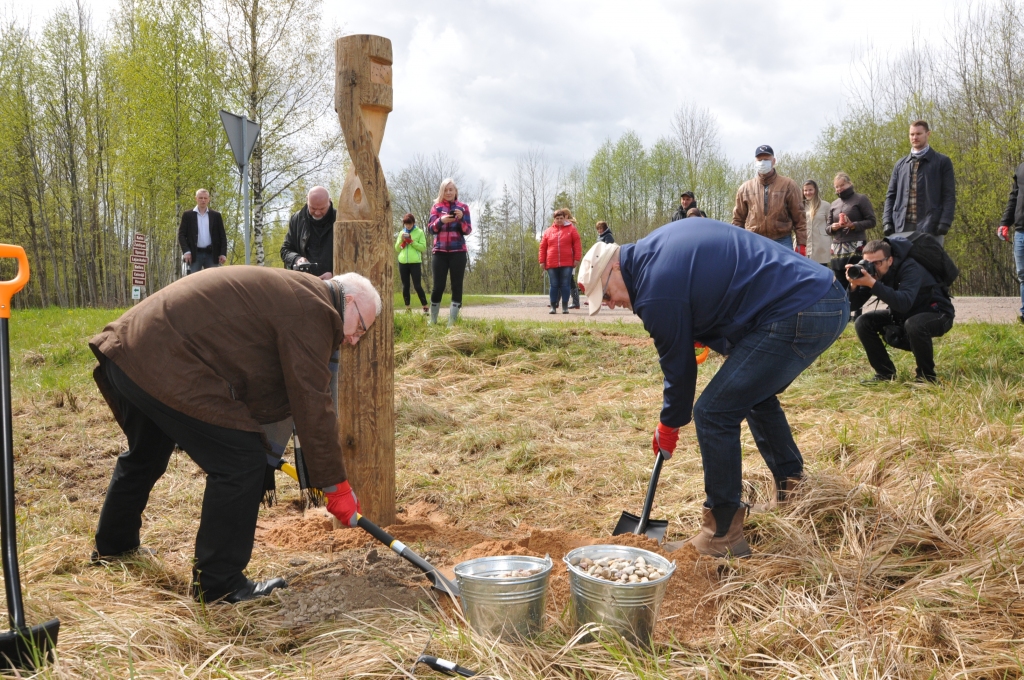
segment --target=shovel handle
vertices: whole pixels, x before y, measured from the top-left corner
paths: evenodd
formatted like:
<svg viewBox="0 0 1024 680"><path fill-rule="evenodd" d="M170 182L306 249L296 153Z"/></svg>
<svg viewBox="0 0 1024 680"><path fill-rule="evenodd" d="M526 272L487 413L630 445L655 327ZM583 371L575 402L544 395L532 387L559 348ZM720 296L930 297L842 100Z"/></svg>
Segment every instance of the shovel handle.
<svg viewBox="0 0 1024 680"><path fill-rule="evenodd" d="M642 510L635 534L642 535L646 532L648 523L653 505L655 492L657 487L664 459L663 451L659 449Z"/></svg>
<svg viewBox="0 0 1024 680"><path fill-rule="evenodd" d="M7 281L0 281L0 318L10 319L11 300L14 295L25 287L30 277L30 272L28 260L24 250L21 246L0 244L0 258L16 258L18 262L18 270L14 279Z"/></svg>

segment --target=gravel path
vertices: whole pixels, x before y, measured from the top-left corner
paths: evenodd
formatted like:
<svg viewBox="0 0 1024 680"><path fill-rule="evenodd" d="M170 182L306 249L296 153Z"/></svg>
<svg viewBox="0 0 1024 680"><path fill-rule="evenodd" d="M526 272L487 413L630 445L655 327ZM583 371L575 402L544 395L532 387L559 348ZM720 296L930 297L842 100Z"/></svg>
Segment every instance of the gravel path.
<svg viewBox="0 0 1024 680"><path fill-rule="evenodd" d="M610 310L606 308L594 317L588 316L586 305L565 315L560 312L554 315L549 314L548 297L539 295L511 296L501 296L512 301L507 303L463 308L462 315L468 318L566 322L639 323L640 319L627 310L620 309ZM953 300L957 314L956 323L975 321L998 323L1012 323L1016 321L1021 299L1014 297L958 297ZM581 296L581 303L585 302L585 296ZM869 303L868 309L873 308L873 303Z"/></svg>

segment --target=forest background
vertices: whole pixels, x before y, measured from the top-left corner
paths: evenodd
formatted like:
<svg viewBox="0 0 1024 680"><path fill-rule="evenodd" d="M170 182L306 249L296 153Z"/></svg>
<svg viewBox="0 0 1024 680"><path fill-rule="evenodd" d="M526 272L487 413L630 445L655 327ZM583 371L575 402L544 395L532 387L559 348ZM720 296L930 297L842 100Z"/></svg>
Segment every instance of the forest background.
<svg viewBox="0 0 1024 680"><path fill-rule="evenodd" d="M263 126L251 163L252 262L281 267L279 252L290 213L303 205L307 188L321 182L336 196L348 162L332 105L334 33L310 31L321 11L319 0L124 0L102 31L93 25L87 3L81 0L52 14L38 30L14 19L0 26L0 241L25 245L34 269L30 287L16 299L20 305L123 306L130 299L128 245L135 232L145 233L150 241L149 291L156 290L181 276L176 234L181 212L193 208L196 187L209 188L228 229L229 263L244 263L239 180L218 115L219 108L245 114ZM946 246L963 271L953 293L963 295L1016 295L1017 285L1011 249L994 238L1016 168L1024 154L1024 0L1004 0L999 5L965 9L942 44L913 44L899 55L882 56L867 50L851 72L845 111L822 130L810 152L780 154L778 169L799 182L815 178L828 201L834 173L845 170L874 204L880 218L892 165L908 151L908 122L922 117L933 125L932 146L951 157L957 178L957 212ZM619 242L633 242L669 220L682 190L692 190L709 217L729 221L737 186L754 173L749 163L735 164L722 152L722 132L712 113L697 102L684 102L653 143L628 130L574 165L554 167L539 146L517 157L510 175L496 185L465 182L459 160L439 151L387 172L395 220L411 211L423 226L442 177L454 177L473 211L475 233L466 290L475 293L540 293L545 279L537 263L537 244L555 206L572 209L586 247L595 240L594 222L606 219Z"/></svg>

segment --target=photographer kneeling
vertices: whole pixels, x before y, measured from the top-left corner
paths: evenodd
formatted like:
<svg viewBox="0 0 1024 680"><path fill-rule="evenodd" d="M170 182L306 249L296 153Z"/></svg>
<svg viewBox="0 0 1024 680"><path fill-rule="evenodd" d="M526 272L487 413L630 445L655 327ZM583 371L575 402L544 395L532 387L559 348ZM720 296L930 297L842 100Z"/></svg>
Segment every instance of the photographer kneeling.
<svg viewBox="0 0 1024 680"><path fill-rule="evenodd" d="M851 285L849 294L851 311L860 309L873 294L889 308L865 313L855 321L855 329L876 374L863 383L895 380L896 369L885 348L886 343L895 348L913 352L917 365L917 382L936 382L932 338L943 336L952 326L955 311L947 292L927 269L910 256L912 242L904 239L871 240L864 246L862 263L846 265L846 276Z"/></svg>

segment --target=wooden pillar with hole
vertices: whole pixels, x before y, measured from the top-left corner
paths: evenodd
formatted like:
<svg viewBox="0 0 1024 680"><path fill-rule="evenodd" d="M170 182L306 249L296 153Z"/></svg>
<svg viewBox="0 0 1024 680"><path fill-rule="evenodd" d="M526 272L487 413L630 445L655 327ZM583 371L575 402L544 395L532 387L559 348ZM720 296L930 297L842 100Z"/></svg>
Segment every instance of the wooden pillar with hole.
<svg viewBox="0 0 1024 680"><path fill-rule="evenodd" d="M394 395L394 337L393 292L394 260L392 218L388 190L378 156L388 114L392 109L392 47L389 39L372 35L356 35L339 38L335 44L336 68L335 107L352 161L337 204L337 219L334 229L334 274L352 271L367 277L381 293L383 310L357 346L343 345L340 352L339 397L338 412L340 436L349 480L361 502L363 514L382 527L395 522Z"/></svg>

